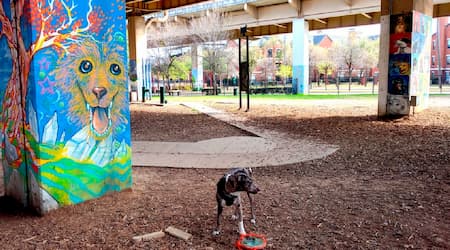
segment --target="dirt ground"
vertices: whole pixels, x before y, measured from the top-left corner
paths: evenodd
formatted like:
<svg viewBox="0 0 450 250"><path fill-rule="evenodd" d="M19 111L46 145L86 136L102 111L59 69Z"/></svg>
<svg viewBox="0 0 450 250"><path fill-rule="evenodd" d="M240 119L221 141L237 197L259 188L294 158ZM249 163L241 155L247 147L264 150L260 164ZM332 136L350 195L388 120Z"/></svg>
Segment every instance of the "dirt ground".
<svg viewBox="0 0 450 250"><path fill-rule="evenodd" d="M376 116L376 107L337 105L253 104L250 112L237 111L235 104L211 102L207 104L247 118L249 124L290 134L294 138L309 138L340 146L337 152L323 159L288 165L257 168L253 176L262 191L256 197L257 228L249 223L248 201L244 199L245 224L248 231L264 234L268 241L268 249L450 249L450 105L431 108L414 116L397 120L379 121ZM236 223L230 219L232 209L226 209L221 236L212 236L211 232L215 225L215 185L224 170L204 169L176 169L133 166L133 190L113 194L77 205L62 208L40 217L19 208L5 198L0 198L0 245L2 249L231 249L238 236ZM155 106L131 105L131 120L133 140L178 141L195 141L212 138L248 134L243 131L178 105ZM147 242L134 242L131 237L165 229L169 226L174 226L193 234L192 240L186 242L167 235L163 238ZM4 189L0 181L0 195Z"/></svg>

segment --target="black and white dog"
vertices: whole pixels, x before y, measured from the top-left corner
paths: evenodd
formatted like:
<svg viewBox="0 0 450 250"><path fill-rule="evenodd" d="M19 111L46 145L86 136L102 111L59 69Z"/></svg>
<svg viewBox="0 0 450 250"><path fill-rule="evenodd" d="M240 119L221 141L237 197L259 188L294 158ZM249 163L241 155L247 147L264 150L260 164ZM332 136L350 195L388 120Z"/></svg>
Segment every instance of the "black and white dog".
<svg viewBox="0 0 450 250"><path fill-rule="evenodd" d="M235 213L233 216L234 219L238 219L239 231L240 234L246 234L244 227L243 220L240 195L241 192L246 192L249 198L252 216L251 221L254 225L256 222L254 211L253 200L250 194L255 194L259 192L259 189L253 181L252 176L252 172L251 168L233 168L228 172L218 181L217 186L217 191L216 195L217 203L217 224L216 228L213 232L213 235L218 235L220 232L220 219L224 206L228 206L235 205Z"/></svg>

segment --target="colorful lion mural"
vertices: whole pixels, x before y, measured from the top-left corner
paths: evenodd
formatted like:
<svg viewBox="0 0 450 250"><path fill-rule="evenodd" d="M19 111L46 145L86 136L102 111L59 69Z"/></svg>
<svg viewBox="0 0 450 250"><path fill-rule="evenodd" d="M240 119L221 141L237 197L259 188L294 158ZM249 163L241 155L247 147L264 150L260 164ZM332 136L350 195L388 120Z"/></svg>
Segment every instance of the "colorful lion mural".
<svg viewBox="0 0 450 250"><path fill-rule="evenodd" d="M0 70L0 79L2 143L2 161L6 194L41 213L66 205L74 204L102 196L106 193L131 187L131 148L128 104L126 82L126 25L124 0L111 1L91 0L86 1L64 0L2 0L0 7L0 52L0 60L6 62L7 67Z"/></svg>

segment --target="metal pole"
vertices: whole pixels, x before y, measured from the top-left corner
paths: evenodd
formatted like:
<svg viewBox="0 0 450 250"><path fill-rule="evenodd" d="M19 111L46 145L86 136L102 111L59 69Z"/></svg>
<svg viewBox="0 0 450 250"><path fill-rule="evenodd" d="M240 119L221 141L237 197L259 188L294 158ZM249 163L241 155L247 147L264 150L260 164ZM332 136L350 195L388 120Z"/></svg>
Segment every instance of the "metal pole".
<svg viewBox="0 0 450 250"><path fill-rule="evenodd" d="M438 18L436 24L437 22L436 39L436 47L437 55L438 73L438 84L440 91L441 94L442 92L442 87L441 62L441 43L440 24L440 18Z"/></svg>
<svg viewBox="0 0 450 250"><path fill-rule="evenodd" d="M164 99L165 92L164 94L165 91L165 87L164 86L160 86L160 104L164 104L165 100Z"/></svg>
<svg viewBox="0 0 450 250"><path fill-rule="evenodd" d="M250 102L249 98L250 92L250 83L249 66L249 42L248 35L246 35L246 63L247 61L246 67L247 81L247 112L250 108Z"/></svg>
<svg viewBox="0 0 450 250"><path fill-rule="evenodd" d="M239 74L239 80L238 84L239 92L239 109L243 108L242 107L242 102L241 85L241 74ZM239 42L239 54L238 52L239 60L239 67L241 67L241 60L242 62L241 55L241 38L240 36L238 40Z"/></svg>

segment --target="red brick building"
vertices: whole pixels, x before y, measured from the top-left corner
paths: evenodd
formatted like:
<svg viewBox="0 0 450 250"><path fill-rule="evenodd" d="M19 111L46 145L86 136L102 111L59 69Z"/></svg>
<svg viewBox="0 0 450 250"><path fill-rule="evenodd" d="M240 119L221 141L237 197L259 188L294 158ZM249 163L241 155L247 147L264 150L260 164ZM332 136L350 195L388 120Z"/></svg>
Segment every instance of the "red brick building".
<svg viewBox="0 0 450 250"><path fill-rule="evenodd" d="M331 38L328 35L324 34L322 35L317 35L312 38L312 41L313 45L319 46L323 48L327 48L327 49L331 48L333 42Z"/></svg>
<svg viewBox="0 0 450 250"><path fill-rule="evenodd" d="M432 36L431 60L430 61L430 71L431 79L433 84L439 84L439 76L441 76L441 83L450 83L450 26L448 17L442 17L437 19L438 26L438 30Z"/></svg>
<svg viewBox="0 0 450 250"><path fill-rule="evenodd" d="M251 79L252 83L257 85L261 84L272 83L277 82L277 72L279 64L285 63L284 46L286 45L281 39L272 39L271 41L269 37L265 37L260 39L259 44L260 42L259 49L255 50L260 54L255 56L259 58L256 63L255 67L251 73Z"/></svg>

